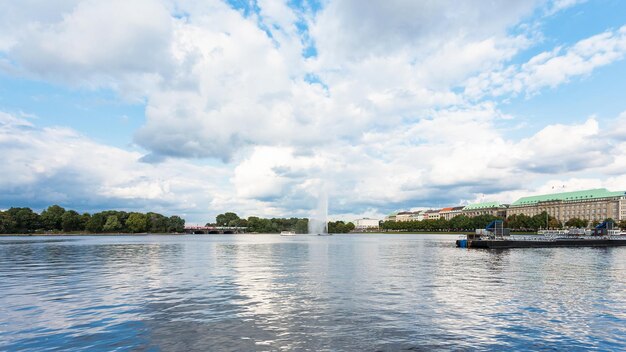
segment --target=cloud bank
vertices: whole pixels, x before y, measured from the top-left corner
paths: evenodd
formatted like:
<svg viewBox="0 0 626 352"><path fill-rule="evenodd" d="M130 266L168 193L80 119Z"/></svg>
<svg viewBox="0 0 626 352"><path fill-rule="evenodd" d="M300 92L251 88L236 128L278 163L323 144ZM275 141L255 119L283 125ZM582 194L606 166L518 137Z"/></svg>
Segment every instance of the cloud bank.
<svg viewBox="0 0 626 352"><path fill-rule="evenodd" d="M207 222L216 213L232 209L245 215L307 216L321 187L327 187L334 216L373 215L404 208L450 205L490 198L510 201L519 194L536 191L553 182L626 189L626 180L622 177L626 151L620 116L603 123L593 116L568 123L547 121L539 131L511 139L518 117L502 110L506 101L520 96L528 99L594 73L599 68L622 61L626 48L626 27L612 29L532 55L526 54L542 41L541 23L579 2L545 1L485 2L481 1L416 3L412 1L350 1L306 2L256 1L243 8L220 1L110 1L61 1L55 7L36 1L0 4L0 69L4 75L92 92L113 92L120 100L145 106L145 122L134 134L134 146L124 150L98 142L68 126L40 127L37 121L11 113L0 114L0 147L4 158L0 180L1 207L23 204L35 206L61 203L87 210L108 207L133 207L187 215L190 221Z"/></svg>

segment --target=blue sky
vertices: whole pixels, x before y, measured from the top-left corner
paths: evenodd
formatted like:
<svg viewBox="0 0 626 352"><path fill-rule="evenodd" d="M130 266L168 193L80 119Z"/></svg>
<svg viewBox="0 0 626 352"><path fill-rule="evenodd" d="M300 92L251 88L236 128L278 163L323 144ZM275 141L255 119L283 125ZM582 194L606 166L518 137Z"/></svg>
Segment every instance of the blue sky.
<svg viewBox="0 0 626 352"><path fill-rule="evenodd" d="M205 223L222 211L235 211L244 216L309 216L321 193L328 192L331 217L349 219L361 216L379 217L391 211L456 205L486 200L510 202L524 195L551 192L555 183L571 190L601 187L626 191L626 2L614 0L597 0L424 2L408 1L291 1L149 0L127 1L66 0L53 3L31 0L0 3L0 148L4 157L0 165L0 209L26 205L38 210L52 203L86 212L114 208L183 215L190 223Z"/></svg>

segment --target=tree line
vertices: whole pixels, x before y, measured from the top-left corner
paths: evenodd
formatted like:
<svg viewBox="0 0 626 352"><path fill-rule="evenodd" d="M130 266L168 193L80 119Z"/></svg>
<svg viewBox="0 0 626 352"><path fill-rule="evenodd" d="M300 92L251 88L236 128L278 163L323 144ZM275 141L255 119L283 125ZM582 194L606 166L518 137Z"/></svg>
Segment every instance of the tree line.
<svg viewBox="0 0 626 352"><path fill-rule="evenodd" d="M482 215L474 217L470 217L463 215L459 215L449 220L443 218L435 219L427 219L419 221L407 221L403 222L389 221L382 222L382 229L386 231L404 231L413 232L430 231L437 232L460 231L472 231L477 228L483 228L494 220L500 220L502 219L491 215Z"/></svg>
<svg viewBox="0 0 626 352"><path fill-rule="evenodd" d="M279 233L283 231L294 231L295 233L302 234L308 233L308 228L309 218L264 218L253 216L247 218L240 218L235 212L227 212L216 216L215 223L207 223L206 226L219 226L242 227L247 227L247 232L268 233ZM353 230L355 225L350 222L338 221L332 222L328 222L328 232L333 233L346 233Z"/></svg>
<svg viewBox="0 0 626 352"><path fill-rule="evenodd" d="M576 218L569 219L564 224L554 217L550 216L545 212L532 216L522 215L512 215L505 219L491 215L482 215L474 217L469 217L465 215L458 215L449 220L443 218L401 222L391 221L386 221L382 223L382 229L388 231L413 231L417 232L424 231L472 231L480 228L484 228L491 222L495 220L504 220L504 227L519 231L535 231L548 228L553 229L560 229L564 227L568 227L585 228L589 226L594 226L600 223L599 221L592 221ZM615 225L626 229L626 220L623 220Z"/></svg>
<svg viewBox="0 0 626 352"><path fill-rule="evenodd" d="M108 210L92 214L86 213L81 214L74 210L67 210L58 205L52 205L39 214L28 208L14 207L4 211L0 211L0 233L28 233L51 232L78 232L101 233L141 233L145 232L162 233L183 232L185 220L178 216L167 217L157 213L151 212L145 213Z"/></svg>

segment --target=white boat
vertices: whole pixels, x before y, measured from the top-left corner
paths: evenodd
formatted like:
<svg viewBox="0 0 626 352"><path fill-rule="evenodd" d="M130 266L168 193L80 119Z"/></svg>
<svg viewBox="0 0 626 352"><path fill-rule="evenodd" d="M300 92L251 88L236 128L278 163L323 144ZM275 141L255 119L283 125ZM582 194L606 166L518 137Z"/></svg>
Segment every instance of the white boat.
<svg viewBox="0 0 626 352"><path fill-rule="evenodd" d="M280 235L283 236L294 236L297 234L293 231L281 231Z"/></svg>

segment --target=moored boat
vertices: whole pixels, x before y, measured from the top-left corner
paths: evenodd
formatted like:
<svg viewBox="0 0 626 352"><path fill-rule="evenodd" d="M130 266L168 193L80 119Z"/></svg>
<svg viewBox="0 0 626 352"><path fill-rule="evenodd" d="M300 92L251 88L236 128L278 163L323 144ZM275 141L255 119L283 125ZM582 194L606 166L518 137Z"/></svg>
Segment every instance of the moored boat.
<svg viewBox="0 0 626 352"><path fill-rule="evenodd" d="M555 247L605 247L626 246L626 236L621 231L612 229L612 223L606 222L599 225L592 232L584 231L580 235L581 231L545 231L535 235L510 235L508 229L503 229L501 220L490 223L484 230L477 230L475 234L468 234L464 239L462 238L456 241L456 246L462 248L484 248L489 249L512 248L532 248Z"/></svg>

